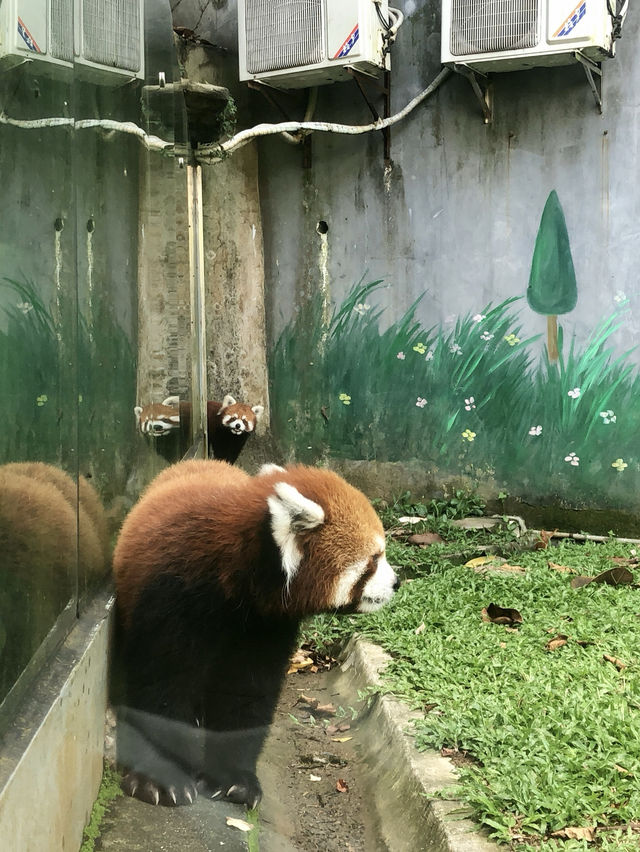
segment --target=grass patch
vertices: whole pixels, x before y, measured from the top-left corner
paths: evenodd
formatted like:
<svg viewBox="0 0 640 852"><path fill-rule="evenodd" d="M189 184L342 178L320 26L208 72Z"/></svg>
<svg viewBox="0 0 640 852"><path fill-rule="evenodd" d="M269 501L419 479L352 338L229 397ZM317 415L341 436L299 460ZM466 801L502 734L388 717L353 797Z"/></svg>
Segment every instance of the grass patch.
<svg viewBox="0 0 640 852"><path fill-rule="evenodd" d="M630 560L630 570L640 579L632 545L610 540L601 544L565 541L548 549L509 553L509 562L523 567L523 574L477 573L446 558L447 543L420 549L397 540L389 543L390 561L400 562L413 578L402 586L392 604L376 614L339 619L330 617L315 619L307 627L307 636L325 644L350 634L355 629L382 646L394 658L385 674L385 688L425 713L414 729L418 749L454 749L473 758L460 768L460 785L456 794L498 841L518 850L638 849L640 822L640 604L637 587L594 584L572 590L570 582L574 574L593 576L616 565L613 558ZM524 621L516 630L482 620L482 610L491 603L519 610ZM594 842L559 834L573 828L593 830ZM559 633L569 638L563 646L551 651L544 646ZM485 532L468 540L490 542L493 536ZM568 571L553 570L548 562L565 567ZM509 545L503 532L496 543Z"/></svg>
<svg viewBox="0 0 640 852"><path fill-rule="evenodd" d="M118 797L123 795L120 785L120 775L105 762L101 784L93 807L89 822L84 830L80 852L93 852L96 842L100 836L103 818L112 802Z"/></svg>

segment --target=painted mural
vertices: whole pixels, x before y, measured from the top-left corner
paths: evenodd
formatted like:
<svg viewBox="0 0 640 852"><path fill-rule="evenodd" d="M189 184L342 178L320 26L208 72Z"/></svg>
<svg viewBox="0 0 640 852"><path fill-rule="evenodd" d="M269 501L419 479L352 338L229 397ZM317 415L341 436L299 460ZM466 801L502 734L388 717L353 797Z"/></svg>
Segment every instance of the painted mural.
<svg viewBox="0 0 640 852"><path fill-rule="evenodd" d="M610 339L628 320L627 298L618 292L612 314L595 321L588 340L565 339L561 319L577 305L578 290L565 219L556 191L550 194L541 217L526 293L494 304L481 305L458 319L453 327L425 326L416 318L420 298L403 315L390 321L375 305L377 291L387 284L380 280L359 282L324 323L321 293L283 329L271 357L273 424L284 446L294 447L297 459L343 458L394 461L418 460L440 478L463 473L472 482L489 481L498 490L523 498L532 495L562 500L573 506L592 505L626 508L637 501L639 474L640 384L631 349L620 354ZM547 316L547 338L530 331L540 327L536 313Z"/></svg>

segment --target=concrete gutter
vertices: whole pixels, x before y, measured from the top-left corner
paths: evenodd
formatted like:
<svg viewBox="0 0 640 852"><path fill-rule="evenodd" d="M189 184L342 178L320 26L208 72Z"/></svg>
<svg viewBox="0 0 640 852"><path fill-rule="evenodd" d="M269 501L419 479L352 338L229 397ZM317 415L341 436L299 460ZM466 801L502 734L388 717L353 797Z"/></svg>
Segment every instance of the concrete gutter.
<svg viewBox="0 0 640 852"><path fill-rule="evenodd" d="M390 852L496 852L500 847L488 839L472 820L459 817L461 805L458 801L433 798L438 791L455 785L457 779L452 762L435 752L419 752L410 733L411 722L420 716L398 700L386 695L376 697L367 718L360 727L363 756L370 765L372 790L384 840ZM373 685L381 685L380 673L391 659L381 648L356 636L350 640L342 654L340 667L336 672L336 690L357 700L358 693Z"/></svg>

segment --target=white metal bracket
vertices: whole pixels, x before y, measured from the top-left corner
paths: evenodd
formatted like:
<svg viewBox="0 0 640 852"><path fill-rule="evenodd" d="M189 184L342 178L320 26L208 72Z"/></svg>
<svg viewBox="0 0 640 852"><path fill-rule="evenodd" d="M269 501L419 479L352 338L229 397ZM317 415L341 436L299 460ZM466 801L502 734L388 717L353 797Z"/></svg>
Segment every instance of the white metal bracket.
<svg viewBox="0 0 640 852"><path fill-rule="evenodd" d="M454 64L452 69L456 72L467 78L480 104L482 110L484 123L488 125L493 123L493 101L491 84L488 77L462 64Z"/></svg>
<svg viewBox="0 0 640 852"><path fill-rule="evenodd" d="M574 54L575 59L582 65L589 85L594 96L599 113L602 114L603 110L602 85L602 68L601 63L597 63L589 59L577 50Z"/></svg>

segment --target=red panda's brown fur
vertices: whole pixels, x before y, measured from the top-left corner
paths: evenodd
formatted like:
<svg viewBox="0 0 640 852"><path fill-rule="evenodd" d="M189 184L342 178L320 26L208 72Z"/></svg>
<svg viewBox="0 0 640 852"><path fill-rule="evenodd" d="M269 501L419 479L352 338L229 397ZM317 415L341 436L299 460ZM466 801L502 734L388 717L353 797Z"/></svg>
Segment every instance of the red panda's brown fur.
<svg viewBox="0 0 640 852"><path fill-rule="evenodd" d="M141 590L154 576L167 570L178 573L188 581L200 578L213 562L217 564L216 578L229 597L247 581L247 567L260 558L260 533L266 510L266 502L275 482L287 481L324 508L331 532L315 531L300 535L300 546L324 568L323 572L301 577L295 585L295 599L287 601L288 611L297 615L320 612L327 608L339 565L333 554L340 554L342 562L354 558L362 551L363 543L375 534L384 535L382 525L366 497L331 471L298 466L252 478L243 471L222 461L181 462L166 469L152 483L126 519L114 552L114 569L120 613L124 623L128 623ZM253 602L260 608L271 611L283 607L282 596ZM185 550L185 529L190 526L187 553Z"/></svg>

